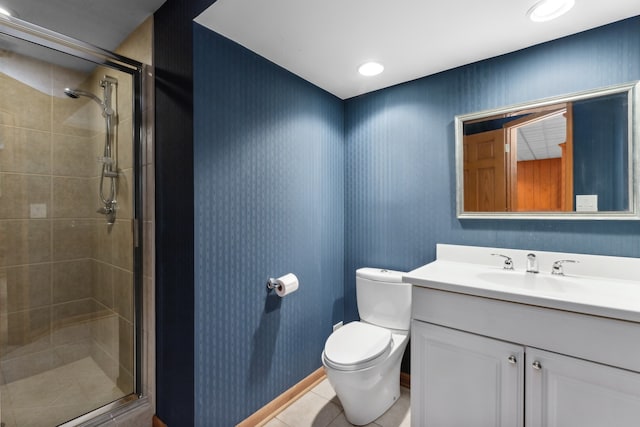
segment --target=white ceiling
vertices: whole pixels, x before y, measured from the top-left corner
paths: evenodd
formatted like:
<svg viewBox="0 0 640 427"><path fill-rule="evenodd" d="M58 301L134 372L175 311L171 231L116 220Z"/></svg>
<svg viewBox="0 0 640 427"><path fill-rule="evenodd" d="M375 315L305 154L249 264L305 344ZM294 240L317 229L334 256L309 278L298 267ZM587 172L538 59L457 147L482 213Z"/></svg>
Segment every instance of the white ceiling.
<svg viewBox="0 0 640 427"><path fill-rule="evenodd" d="M219 0L197 17L196 22L238 43L320 87L344 99L491 57L510 52L640 14L640 0L577 0L574 8L565 15L552 22L534 23L525 14L537 0L448 0L439 2L424 0L329 0L312 2L299 0ZM381 61L386 69L381 75L367 78L357 74L357 66L371 60Z"/></svg>

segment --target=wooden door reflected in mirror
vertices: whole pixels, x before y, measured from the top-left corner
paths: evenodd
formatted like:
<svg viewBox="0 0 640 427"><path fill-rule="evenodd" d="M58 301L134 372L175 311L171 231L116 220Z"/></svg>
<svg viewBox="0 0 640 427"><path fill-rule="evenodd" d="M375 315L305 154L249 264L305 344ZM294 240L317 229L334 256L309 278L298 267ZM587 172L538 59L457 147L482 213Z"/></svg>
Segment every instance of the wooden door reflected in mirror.
<svg viewBox="0 0 640 427"><path fill-rule="evenodd" d="M466 122L463 142L465 211L478 212L568 212L573 211L573 149L571 103L562 103L533 110L513 112L508 115L499 115L476 121Z"/></svg>

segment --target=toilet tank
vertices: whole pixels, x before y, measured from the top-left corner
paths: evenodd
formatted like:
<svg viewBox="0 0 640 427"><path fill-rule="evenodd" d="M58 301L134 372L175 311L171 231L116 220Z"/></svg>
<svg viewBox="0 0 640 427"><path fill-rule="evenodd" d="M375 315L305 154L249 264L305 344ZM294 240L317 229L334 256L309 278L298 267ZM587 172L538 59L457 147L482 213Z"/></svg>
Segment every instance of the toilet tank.
<svg viewBox="0 0 640 427"><path fill-rule="evenodd" d="M358 310L361 320L372 324L391 329L409 330L411 314L411 284L402 282L402 276L406 273L397 271L372 268L361 268L356 271L356 293Z"/></svg>

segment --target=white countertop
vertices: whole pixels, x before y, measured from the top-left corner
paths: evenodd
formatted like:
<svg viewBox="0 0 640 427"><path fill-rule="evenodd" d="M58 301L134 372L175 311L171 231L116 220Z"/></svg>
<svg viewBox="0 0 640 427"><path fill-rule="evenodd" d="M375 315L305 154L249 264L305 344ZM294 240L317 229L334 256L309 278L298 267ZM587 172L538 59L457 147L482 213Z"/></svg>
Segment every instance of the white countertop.
<svg viewBox="0 0 640 427"><path fill-rule="evenodd" d="M631 321L640 322L640 259L632 258L517 250L449 245L438 245L437 260L403 275L403 281L418 286L562 310ZM565 276L550 275L552 262L560 259L576 259L580 264L564 264ZM540 267L540 273L525 273L526 257L527 253L536 253ZM492 253L500 253L514 258L515 270L509 271L502 268L503 259L491 256ZM590 275L578 274L586 272Z"/></svg>

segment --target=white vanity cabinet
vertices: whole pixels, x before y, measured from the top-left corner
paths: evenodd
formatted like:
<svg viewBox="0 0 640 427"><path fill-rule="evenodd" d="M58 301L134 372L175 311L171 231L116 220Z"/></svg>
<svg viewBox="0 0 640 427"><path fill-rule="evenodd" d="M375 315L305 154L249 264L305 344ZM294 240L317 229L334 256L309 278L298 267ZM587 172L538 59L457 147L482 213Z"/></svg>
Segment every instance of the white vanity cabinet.
<svg viewBox="0 0 640 427"><path fill-rule="evenodd" d="M600 364L536 349L526 349L526 385L525 400L526 426L591 427L609 426L614 427L640 426L640 374Z"/></svg>
<svg viewBox="0 0 640 427"><path fill-rule="evenodd" d="M524 347L415 320L412 323L412 361L411 408L412 426L452 427L457 426L498 426L521 427L523 423L524 389Z"/></svg>
<svg viewBox="0 0 640 427"><path fill-rule="evenodd" d="M632 322L546 308L418 286L413 286L413 294L411 403L412 427L636 427L640 424L640 324Z"/></svg>

